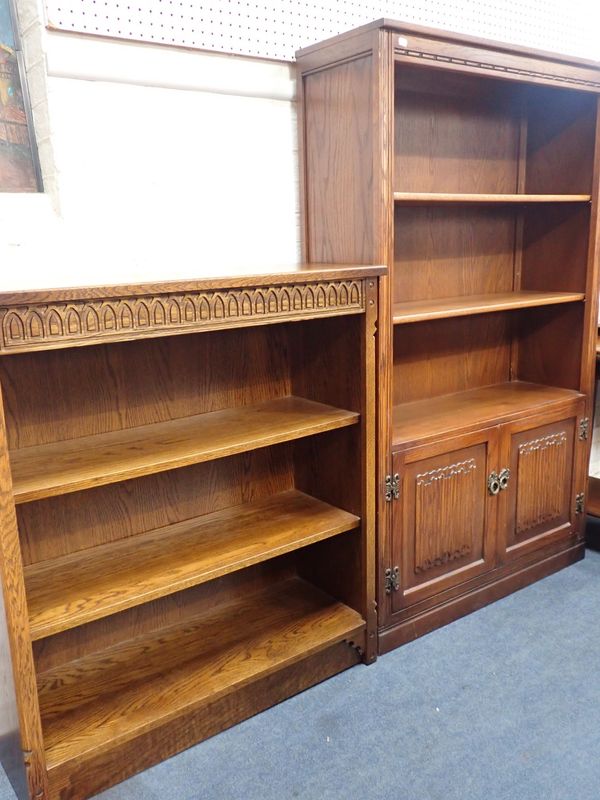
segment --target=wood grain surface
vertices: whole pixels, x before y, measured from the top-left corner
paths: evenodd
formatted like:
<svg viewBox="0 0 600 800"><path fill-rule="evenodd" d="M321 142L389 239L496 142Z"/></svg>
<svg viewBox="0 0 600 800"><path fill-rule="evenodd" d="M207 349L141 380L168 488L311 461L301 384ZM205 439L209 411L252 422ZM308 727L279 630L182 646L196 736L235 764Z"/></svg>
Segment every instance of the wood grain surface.
<svg viewBox="0 0 600 800"><path fill-rule="evenodd" d="M60 558L79 551L121 540L235 506L264 499L294 487L293 442L182 468L25 504L17 505L17 517L24 565Z"/></svg>
<svg viewBox="0 0 600 800"><path fill-rule="evenodd" d="M531 291L521 290L521 291L486 294L405 302L393 304L393 321L395 325L434 319L465 316L517 309L576 302L584 300L584 295L580 293Z"/></svg>
<svg viewBox="0 0 600 800"><path fill-rule="evenodd" d="M12 669L11 679L2 680L3 702L7 707L7 713L2 722L8 740L5 748L0 749L5 761L6 771L14 787L21 791L26 788L31 799L47 798L48 784L32 646L27 623L27 609L23 569L8 458L7 437L0 388L0 580L6 619L1 623L2 636L6 635L11 665L4 665L2 669Z"/></svg>
<svg viewBox="0 0 600 800"><path fill-rule="evenodd" d="M472 428L483 427L517 418L524 415L530 415L543 408L553 404L571 405L581 399L582 394L571 390L519 381L513 381L500 384L398 405L394 407L393 440L395 446L408 446L419 441L444 436L453 431L465 431Z"/></svg>
<svg viewBox="0 0 600 800"><path fill-rule="evenodd" d="M17 306L30 303L47 303L89 299L120 298L148 295L162 295L200 290L212 290L270 286L274 284L301 284L324 280L351 279L377 276L386 272L386 267L382 265L343 263L301 263L289 265L259 268L236 274L235 268L215 268L213 273L209 267L187 280L171 281L173 280L73 287L40 288L35 290L0 292L0 306Z"/></svg>
<svg viewBox="0 0 600 800"><path fill-rule="evenodd" d="M20 503L53 496L210 460L355 424L358 420L358 414L295 397L287 397L261 404L213 412L151 425L12 451L10 455L15 502Z"/></svg>
<svg viewBox="0 0 600 800"><path fill-rule="evenodd" d="M25 576L32 639L38 639L218 577L355 528L361 523L359 518L300 492L292 490L265 499L226 509L112 543L74 553L65 557L26 567Z"/></svg>
<svg viewBox="0 0 600 800"><path fill-rule="evenodd" d="M256 680L233 693L227 694L203 706L201 714L197 713L193 707L166 724L128 742L105 750L92 757L68 761L49 772L50 796L74 800L84 800L124 779L224 730L305 689L357 664L360 659L359 652L342 641L308 657Z"/></svg>
<svg viewBox="0 0 600 800"><path fill-rule="evenodd" d="M508 204L547 203L589 203L592 195L586 194L539 194L479 193L409 192L394 192L394 199L396 203L402 203L414 205L425 204L429 205L439 203Z"/></svg>
<svg viewBox="0 0 600 800"><path fill-rule="evenodd" d="M394 248L395 252L392 279L395 303L512 291L514 287L513 281L516 213L515 208L506 206L487 207L446 204L442 205L396 205L394 219Z"/></svg>
<svg viewBox="0 0 600 800"><path fill-rule="evenodd" d="M39 682L46 751L50 770L68 761L84 759L168 723L178 715L192 708L199 712L206 704L257 679L309 656L343 639L350 639L364 629L364 622L359 614L302 581L296 580L273 587L263 594L249 596L237 604L228 604L196 619L190 619L184 626L165 630L149 637L140 637L119 647L39 676Z"/></svg>

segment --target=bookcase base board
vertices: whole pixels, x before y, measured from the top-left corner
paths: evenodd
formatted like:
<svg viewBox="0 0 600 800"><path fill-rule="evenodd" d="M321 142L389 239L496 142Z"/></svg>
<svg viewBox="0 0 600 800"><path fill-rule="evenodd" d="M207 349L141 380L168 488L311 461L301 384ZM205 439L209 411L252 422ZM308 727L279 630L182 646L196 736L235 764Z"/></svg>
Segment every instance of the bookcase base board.
<svg viewBox="0 0 600 800"><path fill-rule="evenodd" d="M541 559L539 553L535 553L535 559L515 571L515 565L506 566L477 580L477 584L465 593L427 609L392 627L380 630L378 639L379 643L379 653L384 654L402 645L475 611L535 582L583 559L585 554L585 543L578 542L562 549Z"/></svg>
<svg viewBox="0 0 600 800"><path fill-rule="evenodd" d="M81 758L77 765L67 768L49 769L50 800L83 800L208 738L360 662L361 658L356 650L345 643L338 643L330 648L254 683L211 703L199 712L193 712L177 718L167 725L136 738L126 745L89 759Z"/></svg>

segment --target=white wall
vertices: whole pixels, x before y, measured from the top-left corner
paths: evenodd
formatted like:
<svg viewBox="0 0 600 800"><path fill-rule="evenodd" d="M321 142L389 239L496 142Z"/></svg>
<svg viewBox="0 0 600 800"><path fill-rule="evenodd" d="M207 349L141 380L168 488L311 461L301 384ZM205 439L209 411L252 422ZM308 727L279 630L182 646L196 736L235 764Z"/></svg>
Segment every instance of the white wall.
<svg viewBox="0 0 600 800"><path fill-rule="evenodd" d="M24 28L24 44L47 199L0 196L0 228L12 233L0 243L0 289L195 277L230 270L256 270L299 260L298 182L294 76L291 65L49 32L36 19ZM34 17L30 6L23 14Z"/></svg>

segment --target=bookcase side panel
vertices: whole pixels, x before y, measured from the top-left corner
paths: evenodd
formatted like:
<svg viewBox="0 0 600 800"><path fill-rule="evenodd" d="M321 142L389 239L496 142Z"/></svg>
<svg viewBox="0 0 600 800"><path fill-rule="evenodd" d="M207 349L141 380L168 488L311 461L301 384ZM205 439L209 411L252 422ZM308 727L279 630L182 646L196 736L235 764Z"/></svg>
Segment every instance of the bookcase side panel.
<svg viewBox="0 0 600 800"><path fill-rule="evenodd" d="M32 649L29 631L22 562L13 496L1 391L0 389L0 574L4 608L0 623L0 640L6 637L12 665L12 676L0 675L0 685L9 703L9 729L4 736L0 751L7 774L20 798L28 796L40 800L48 797L48 787ZM18 720L18 731L14 728Z"/></svg>

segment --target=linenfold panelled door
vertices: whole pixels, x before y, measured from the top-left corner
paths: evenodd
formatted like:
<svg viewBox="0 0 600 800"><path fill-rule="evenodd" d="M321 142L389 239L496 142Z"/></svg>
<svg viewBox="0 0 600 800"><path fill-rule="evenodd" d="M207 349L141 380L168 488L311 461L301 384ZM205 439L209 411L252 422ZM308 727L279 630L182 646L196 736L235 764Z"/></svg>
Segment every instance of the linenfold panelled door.
<svg viewBox="0 0 600 800"><path fill-rule="evenodd" d="M499 532L499 558L503 561L514 559L561 538L571 536L576 524L575 450L578 443L577 423L583 407L579 404L566 416L564 411L548 413L504 425L503 448L506 463L510 465L510 490L502 496L501 521Z"/></svg>
<svg viewBox="0 0 600 800"><path fill-rule="evenodd" d="M394 470L400 477L400 499L394 502L393 513L392 562L398 566L399 587L389 593L389 610L391 614L475 576L491 568L494 560L497 508L497 498L488 493L487 481L498 452L498 427L393 454Z"/></svg>

